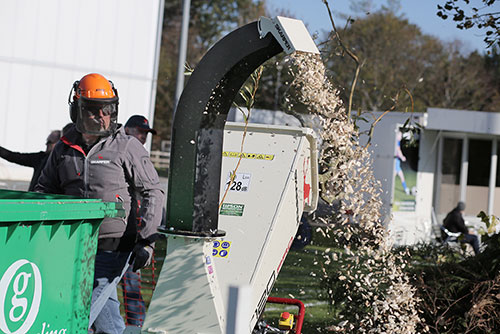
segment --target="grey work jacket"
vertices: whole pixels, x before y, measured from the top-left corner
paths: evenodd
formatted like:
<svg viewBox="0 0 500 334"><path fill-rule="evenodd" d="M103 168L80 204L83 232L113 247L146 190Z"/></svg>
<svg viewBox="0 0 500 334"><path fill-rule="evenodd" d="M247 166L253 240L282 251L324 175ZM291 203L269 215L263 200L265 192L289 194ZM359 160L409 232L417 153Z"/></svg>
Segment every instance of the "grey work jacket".
<svg viewBox="0 0 500 334"><path fill-rule="evenodd" d="M121 238L126 230L127 221L131 207L132 195L135 191L142 197L141 207L142 227L139 233L139 239L147 240L155 233L161 221L164 198L164 192L160 185L158 175L151 161L148 153L137 139L126 134L122 126L111 135L100 140L86 154L82 147L74 143L81 142L81 136L73 126L55 147L34 190L39 192L70 195L86 198L98 198L108 202L118 201L122 203L127 214L126 218L104 218L99 231L99 238Z"/></svg>

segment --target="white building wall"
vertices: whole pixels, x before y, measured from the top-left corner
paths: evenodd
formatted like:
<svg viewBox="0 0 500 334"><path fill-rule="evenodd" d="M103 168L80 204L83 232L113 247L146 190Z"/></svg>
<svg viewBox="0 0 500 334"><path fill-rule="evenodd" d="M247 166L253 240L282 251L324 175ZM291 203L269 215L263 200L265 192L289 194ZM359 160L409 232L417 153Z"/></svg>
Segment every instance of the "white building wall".
<svg viewBox="0 0 500 334"><path fill-rule="evenodd" d="M14 151L25 152L35 152L45 149L45 139L51 130L60 129L70 121L67 100L73 82L88 73L95 72L100 73L114 82L120 97L118 122L123 123L133 114L142 114L153 122L159 51L161 37L163 10L163 0L109 0L105 1L93 0L80 1L72 0L18 0L14 1L0 0L0 79L0 145ZM0 159L0 179L30 179L33 169L17 166Z"/></svg>

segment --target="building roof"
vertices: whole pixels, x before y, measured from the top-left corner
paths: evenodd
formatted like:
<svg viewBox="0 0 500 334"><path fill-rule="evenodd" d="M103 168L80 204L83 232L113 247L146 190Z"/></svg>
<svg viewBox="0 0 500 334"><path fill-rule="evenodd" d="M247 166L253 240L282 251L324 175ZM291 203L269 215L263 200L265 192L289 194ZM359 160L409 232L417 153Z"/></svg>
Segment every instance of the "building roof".
<svg viewBox="0 0 500 334"><path fill-rule="evenodd" d="M427 108L427 121L425 127L426 130L436 130L462 132L470 133L485 134L500 135L500 113L451 109L435 108Z"/></svg>

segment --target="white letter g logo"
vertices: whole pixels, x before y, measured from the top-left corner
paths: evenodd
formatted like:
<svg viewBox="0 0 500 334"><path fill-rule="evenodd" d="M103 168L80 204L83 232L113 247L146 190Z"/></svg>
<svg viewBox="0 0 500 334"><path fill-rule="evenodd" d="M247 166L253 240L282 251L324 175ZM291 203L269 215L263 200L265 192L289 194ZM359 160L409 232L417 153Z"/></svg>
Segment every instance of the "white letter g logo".
<svg viewBox="0 0 500 334"><path fill-rule="evenodd" d="M40 272L38 268L35 264L24 259L22 259L13 263L4 273L0 281L0 329L3 333L10 334L26 334L33 324L38 314L41 299L42 289L42 284ZM13 333L10 329L5 318L6 297L12 282L13 295L10 301L9 319L11 323L18 323L25 315L27 310L28 302L27 296L21 297L26 291L30 283L35 285L31 302L31 307L25 320ZM27 273L23 271L17 272L25 265L31 265L32 273Z"/></svg>

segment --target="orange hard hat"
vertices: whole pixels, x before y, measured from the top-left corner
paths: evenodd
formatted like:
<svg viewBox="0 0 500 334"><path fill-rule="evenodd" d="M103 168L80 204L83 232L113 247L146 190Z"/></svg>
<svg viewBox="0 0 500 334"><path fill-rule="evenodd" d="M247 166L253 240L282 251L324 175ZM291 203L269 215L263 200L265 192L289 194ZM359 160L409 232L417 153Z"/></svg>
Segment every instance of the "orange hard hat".
<svg viewBox="0 0 500 334"><path fill-rule="evenodd" d="M116 97L115 90L111 82L107 80L104 76L96 73L86 74L78 83L78 85L75 91L75 97L77 98L84 97L90 99L111 99Z"/></svg>

